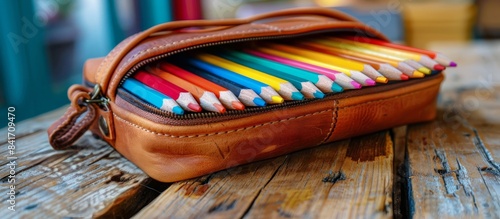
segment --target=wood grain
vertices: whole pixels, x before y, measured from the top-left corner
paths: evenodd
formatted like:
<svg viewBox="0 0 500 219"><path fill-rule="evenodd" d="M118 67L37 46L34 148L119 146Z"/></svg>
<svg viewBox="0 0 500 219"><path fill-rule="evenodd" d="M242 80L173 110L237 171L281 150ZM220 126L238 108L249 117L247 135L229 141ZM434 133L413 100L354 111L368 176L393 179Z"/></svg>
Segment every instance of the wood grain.
<svg viewBox="0 0 500 219"><path fill-rule="evenodd" d="M195 179L178 182L173 184L166 190L153 202L137 214L134 218L238 218L242 217L258 195L260 191L269 181L278 169L286 160L288 156L282 156L277 158L249 164L233 168Z"/></svg>
<svg viewBox="0 0 500 219"><path fill-rule="evenodd" d="M78 217L87 218L102 215L108 215L124 204L129 198L141 196L142 201L133 200L138 208L134 212L121 210L119 214L113 215L125 217L135 213L161 192L154 188L154 183L140 170L116 152L104 142L94 138L88 133L67 150L59 151L53 150L48 143L46 128L57 118L61 115L65 109L61 109L51 113L16 125L16 147L17 165L15 177L16 199L16 212L11 211L4 207L0 211L3 218L47 218ZM0 168L0 176L2 183L7 184L9 173L8 161L2 158ZM0 145L0 153L5 154L7 146L5 142ZM7 203L8 196L4 195L0 198L3 203ZM161 189L161 185L156 187Z"/></svg>
<svg viewBox="0 0 500 219"><path fill-rule="evenodd" d="M309 218L340 217L390 217L392 213L392 143L388 131L351 140L338 142L311 149L305 150L288 155L219 172L206 177L175 183L163 193L152 203L143 209L135 218L197 218L202 217L215 218L258 218L264 215L269 218L305 217Z"/></svg>
<svg viewBox="0 0 500 219"><path fill-rule="evenodd" d="M497 113L500 105L500 88L493 88L493 92L488 95L483 95L485 90L467 89L455 91L451 94L442 94L448 99L441 104L442 109L435 122L409 126L407 135L408 141L408 160L410 179L412 210L415 218L458 217L469 217L500 218L500 124ZM479 104L471 105L469 101Z"/></svg>
<svg viewBox="0 0 500 219"><path fill-rule="evenodd" d="M392 214L392 171L393 145L388 131L387 131L326 145L297 153L291 154L289 159L279 170L262 191L246 216L248 218L254 218L264 215L270 218L287 218L291 217L320 218L390 218ZM343 173L345 179L333 181L329 180L336 173Z"/></svg>

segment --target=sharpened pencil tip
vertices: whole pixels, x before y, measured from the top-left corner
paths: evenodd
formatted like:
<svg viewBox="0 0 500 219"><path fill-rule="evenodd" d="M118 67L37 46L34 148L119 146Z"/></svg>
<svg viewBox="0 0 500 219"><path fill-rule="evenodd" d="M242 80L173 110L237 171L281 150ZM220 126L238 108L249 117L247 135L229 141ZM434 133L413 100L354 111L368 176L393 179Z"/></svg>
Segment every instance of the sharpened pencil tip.
<svg viewBox="0 0 500 219"><path fill-rule="evenodd" d="M433 66L434 70L442 71L446 69L446 67L442 65L438 64L437 64Z"/></svg>
<svg viewBox="0 0 500 219"><path fill-rule="evenodd" d="M179 106L176 106L172 108L172 112L179 115L183 115L184 114L184 110Z"/></svg>
<svg viewBox="0 0 500 219"><path fill-rule="evenodd" d="M339 85L335 83L333 83L331 88L332 92L341 92L345 90Z"/></svg>
<svg viewBox="0 0 500 219"><path fill-rule="evenodd" d="M379 83L388 83L389 80L387 80L389 79L383 76L380 76L376 78L375 81Z"/></svg>
<svg viewBox="0 0 500 219"><path fill-rule="evenodd" d="M213 105L220 113L224 113L226 112L226 108L220 104L216 103L213 104Z"/></svg>
<svg viewBox="0 0 500 219"><path fill-rule="evenodd" d="M272 96L271 98L273 103L283 103L284 101L284 99L280 96Z"/></svg>
<svg viewBox="0 0 500 219"><path fill-rule="evenodd" d="M304 95L299 92L292 92L291 99L294 100L302 100L304 99Z"/></svg>
<svg viewBox="0 0 500 219"><path fill-rule="evenodd" d="M261 98L255 98L254 97L253 102L256 106L266 106L266 102Z"/></svg>
<svg viewBox="0 0 500 219"><path fill-rule="evenodd" d="M407 75L401 74L401 77L400 75L401 80L408 80L409 78Z"/></svg>
<svg viewBox="0 0 500 219"><path fill-rule="evenodd" d="M354 89L358 89L362 88L362 85L355 81L352 81L351 84L354 88Z"/></svg>
<svg viewBox="0 0 500 219"><path fill-rule="evenodd" d="M457 63L456 63L452 61L451 61L449 65L451 67L456 67L457 65Z"/></svg>
<svg viewBox="0 0 500 219"><path fill-rule="evenodd" d="M187 106L188 108L194 112L201 112L202 110L201 106L199 104L189 103Z"/></svg>
<svg viewBox="0 0 500 219"><path fill-rule="evenodd" d="M316 91L313 95L315 98L324 98L325 94L320 91Z"/></svg>
<svg viewBox="0 0 500 219"><path fill-rule="evenodd" d="M232 101L231 104L234 109L239 110L244 110L245 108L245 107L241 102L237 101Z"/></svg>
<svg viewBox="0 0 500 219"><path fill-rule="evenodd" d="M425 67L422 67L417 69L418 71L423 73L426 74L430 74L431 72L431 70L430 69Z"/></svg>
<svg viewBox="0 0 500 219"><path fill-rule="evenodd" d="M423 73L419 71L414 71L411 77L412 78L423 78L425 76L424 73Z"/></svg>
<svg viewBox="0 0 500 219"><path fill-rule="evenodd" d="M374 80L370 79L366 79L365 82L366 85L368 86L372 86L376 85L376 82Z"/></svg>

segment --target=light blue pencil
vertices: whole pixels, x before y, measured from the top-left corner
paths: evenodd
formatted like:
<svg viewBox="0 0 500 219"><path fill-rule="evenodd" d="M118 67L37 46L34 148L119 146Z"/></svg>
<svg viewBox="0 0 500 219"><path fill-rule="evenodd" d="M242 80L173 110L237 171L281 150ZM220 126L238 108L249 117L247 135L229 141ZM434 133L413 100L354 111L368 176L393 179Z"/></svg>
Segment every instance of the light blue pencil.
<svg viewBox="0 0 500 219"><path fill-rule="evenodd" d="M139 98L156 107L176 114L180 115L184 114L184 110L175 102L175 100L151 88L132 78L128 78L122 85L123 88Z"/></svg>

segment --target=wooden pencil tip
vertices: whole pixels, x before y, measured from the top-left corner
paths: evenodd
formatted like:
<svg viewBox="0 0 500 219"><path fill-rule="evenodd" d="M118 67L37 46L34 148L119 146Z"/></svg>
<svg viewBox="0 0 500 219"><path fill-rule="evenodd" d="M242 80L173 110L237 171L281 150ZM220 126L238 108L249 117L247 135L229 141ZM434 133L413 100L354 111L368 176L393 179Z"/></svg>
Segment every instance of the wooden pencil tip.
<svg viewBox="0 0 500 219"><path fill-rule="evenodd" d="M434 67L434 70L442 71L446 69L446 67L442 65L437 64L435 65L434 65L433 69Z"/></svg>
<svg viewBox="0 0 500 219"><path fill-rule="evenodd" d="M232 102L231 104L234 109L239 110L244 110L245 108L245 104L244 106L241 102L237 101L232 101Z"/></svg>
<svg viewBox="0 0 500 219"><path fill-rule="evenodd" d="M375 81L379 83L388 83L388 79L386 77L380 76L375 79Z"/></svg>
<svg viewBox="0 0 500 219"><path fill-rule="evenodd" d="M202 110L201 106L199 104L189 103L187 106L191 111L196 112L201 112Z"/></svg>
<svg viewBox="0 0 500 219"><path fill-rule="evenodd" d="M213 104L213 105L220 113L224 113L226 112L226 108L220 104L216 103Z"/></svg>

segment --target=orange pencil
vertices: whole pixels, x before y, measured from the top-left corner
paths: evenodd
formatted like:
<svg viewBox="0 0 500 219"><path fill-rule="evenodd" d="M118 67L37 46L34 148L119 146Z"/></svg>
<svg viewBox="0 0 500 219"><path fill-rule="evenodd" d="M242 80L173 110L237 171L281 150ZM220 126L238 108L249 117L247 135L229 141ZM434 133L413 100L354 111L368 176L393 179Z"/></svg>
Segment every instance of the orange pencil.
<svg viewBox="0 0 500 219"><path fill-rule="evenodd" d="M202 108L209 111L217 112L222 113L226 112L226 108L222 105L215 95L215 94L191 83L176 76L162 70L155 67L146 69L151 73L184 89L190 92L199 102Z"/></svg>
<svg viewBox="0 0 500 219"><path fill-rule="evenodd" d="M245 109L245 107L232 92L225 88L203 78L186 70L172 64L168 63L162 63L158 66L162 69L174 75L200 87L206 90L214 93L225 107L230 109L243 110Z"/></svg>

